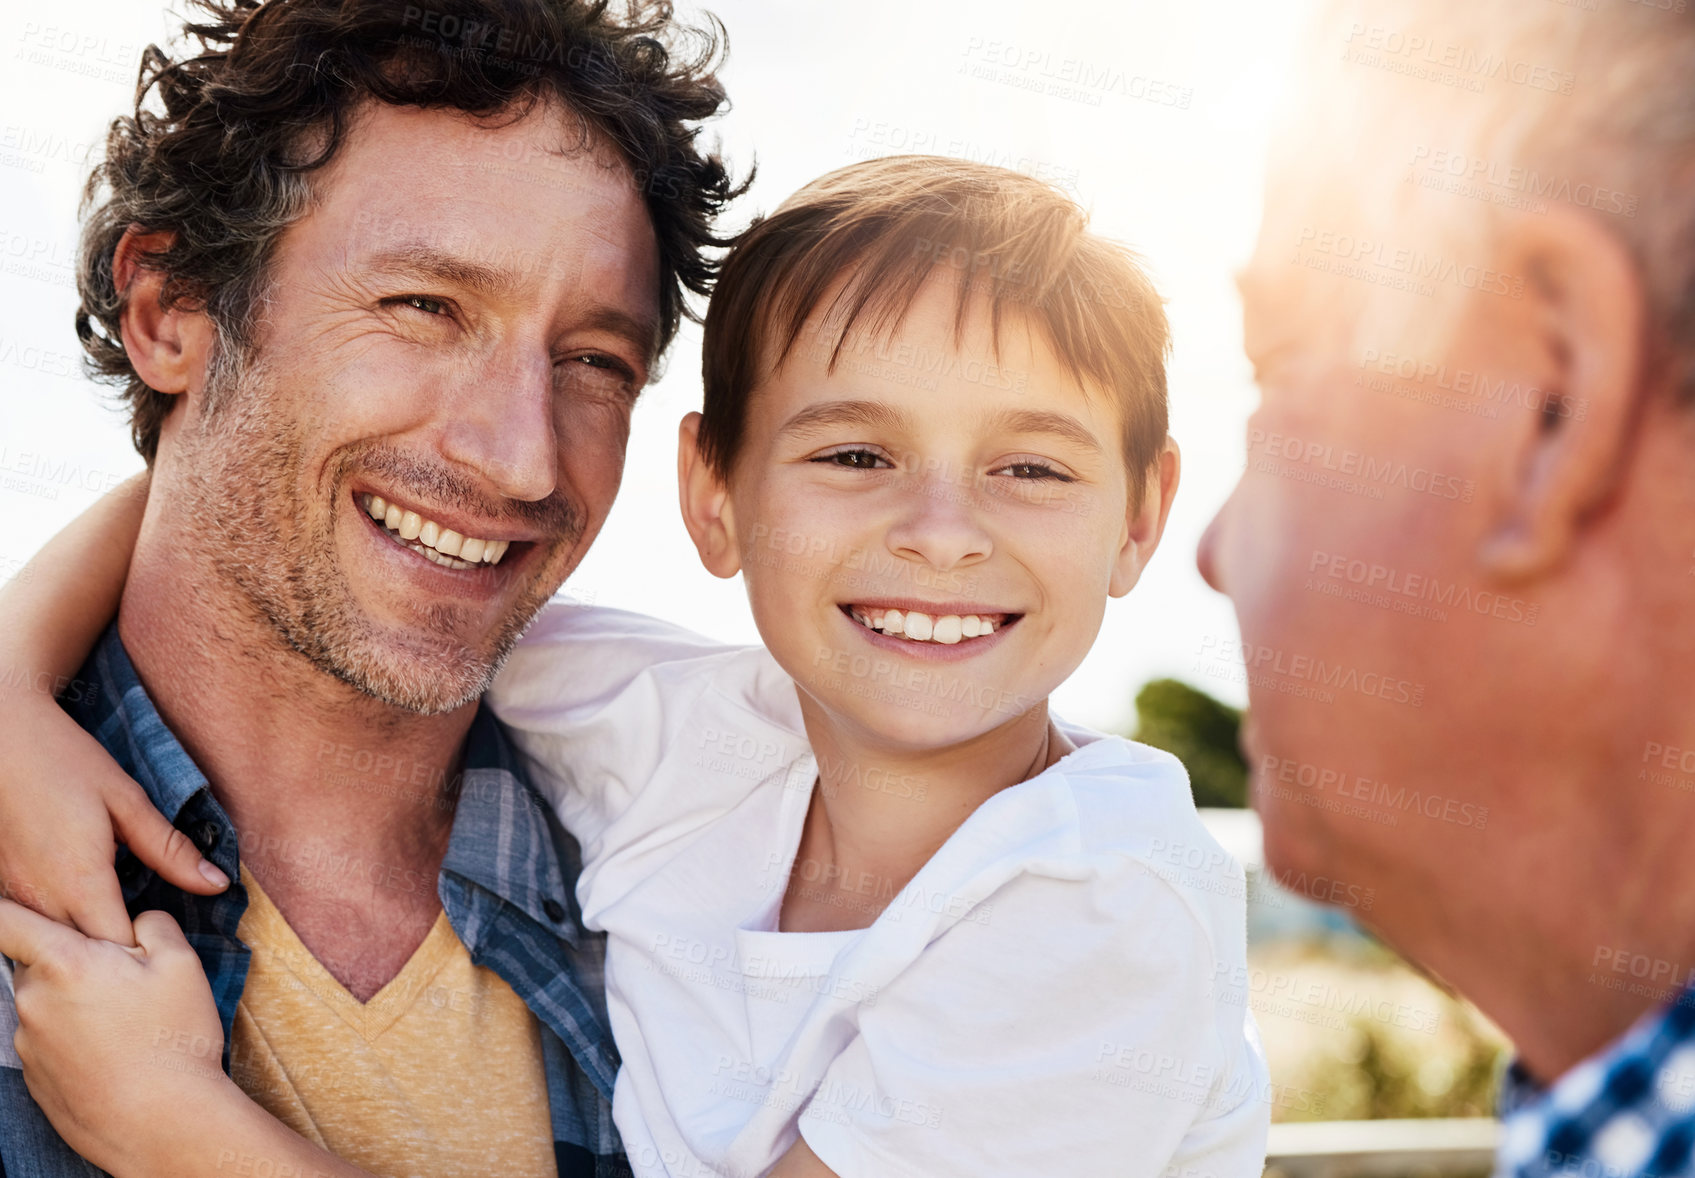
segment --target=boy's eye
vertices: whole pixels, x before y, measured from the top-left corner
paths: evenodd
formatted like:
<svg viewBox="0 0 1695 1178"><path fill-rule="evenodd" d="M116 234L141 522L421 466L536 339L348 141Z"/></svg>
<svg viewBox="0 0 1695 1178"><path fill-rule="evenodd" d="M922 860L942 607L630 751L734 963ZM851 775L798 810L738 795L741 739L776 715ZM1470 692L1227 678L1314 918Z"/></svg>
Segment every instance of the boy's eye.
<svg viewBox="0 0 1695 1178"><path fill-rule="evenodd" d="M834 465L851 469L876 469L878 464L891 465L879 454L869 449L860 448L837 451L809 459L810 462Z"/></svg>
<svg viewBox="0 0 1695 1178"><path fill-rule="evenodd" d="M1029 480L1052 479L1063 482L1076 481L1072 476L1065 474L1042 462L1030 460L1025 460L1006 464L992 473L1008 473L1015 479Z"/></svg>

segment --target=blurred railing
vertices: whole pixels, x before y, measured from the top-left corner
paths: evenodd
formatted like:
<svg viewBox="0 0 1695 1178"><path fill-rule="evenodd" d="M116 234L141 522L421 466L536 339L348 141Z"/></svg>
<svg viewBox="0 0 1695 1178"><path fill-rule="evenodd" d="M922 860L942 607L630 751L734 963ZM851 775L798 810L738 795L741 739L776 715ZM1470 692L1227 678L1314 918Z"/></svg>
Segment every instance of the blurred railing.
<svg viewBox="0 0 1695 1178"><path fill-rule="evenodd" d="M1265 1178L1481 1178L1491 1173L1500 1134L1499 1122L1491 1118L1424 1118L1315 1122L1290 1122L1271 1125ZM1200 814L1211 835L1253 875L1263 870L1261 831L1257 815L1250 810L1201 809ZM1311 925L1317 931L1329 911L1288 896L1272 913L1249 911L1250 941L1257 930L1276 936Z"/></svg>
<svg viewBox="0 0 1695 1178"><path fill-rule="evenodd" d="M1265 1178L1452 1178L1490 1174L1500 1131L1499 1121L1489 1118L1441 1119L1419 1119L1284 1123L1271 1125Z"/></svg>

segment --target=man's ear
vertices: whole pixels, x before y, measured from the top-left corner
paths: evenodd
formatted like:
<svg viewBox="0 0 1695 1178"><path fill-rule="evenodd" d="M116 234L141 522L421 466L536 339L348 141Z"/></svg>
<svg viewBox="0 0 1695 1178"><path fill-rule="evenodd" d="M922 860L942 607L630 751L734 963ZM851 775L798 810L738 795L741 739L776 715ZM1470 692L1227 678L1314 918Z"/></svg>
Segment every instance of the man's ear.
<svg viewBox="0 0 1695 1178"><path fill-rule="evenodd" d="M1542 384L1542 412L1522 414L1513 436L1515 452L1500 466L1490 527L1478 555L1487 574L1506 580L1523 580L1558 566L1569 554L1586 520L1618 486L1647 383L1647 296L1635 262L1622 240L1592 217L1557 206L1541 214L1516 219L1506 228L1500 252L1502 272L1526 276L1522 307L1507 310L1536 351L1532 364Z"/></svg>
<svg viewBox="0 0 1695 1178"><path fill-rule="evenodd" d="M690 411L682 420L679 427L678 478L680 502L685 525L707 570L721 578L733 577L741 569L732 509L727 486L702 458L699 447L699 430L702 414Z"/></svg>
<svg viewBox="0 0 1695 1178"><path fill-rule="evenodd" d="M1109 586L1110 595L1116 597L1126 595L1135 585L1160 542L1179 483L1181 461L1177 442L1168 436L1155 463L1145 476L1140 505L1132 504L1127 514L1125 528Z"/></svg>
<svg viewBox="0 0 1695 1178"><path fill-rule="evenodd" d="M173 241L169 233L141 233L132 225L119 241L113 256L114 284L125 300L120 322L122 344L133 368L149 388L167 395L201 390L216 333L210 320L203 310L164 307L162 300L165 273L141 263L147 254L162 253Z"/></svg>

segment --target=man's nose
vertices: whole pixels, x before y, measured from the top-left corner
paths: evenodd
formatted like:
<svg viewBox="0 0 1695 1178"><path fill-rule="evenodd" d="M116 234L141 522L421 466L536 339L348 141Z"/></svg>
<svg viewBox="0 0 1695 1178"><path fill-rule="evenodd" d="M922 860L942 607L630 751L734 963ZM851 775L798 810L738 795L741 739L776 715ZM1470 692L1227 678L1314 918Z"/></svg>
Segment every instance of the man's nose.
<svg viewBox="0 0 1695 1178"><path fill-rule="evenodd" d="M1227 594L1222 575L1222 562L1220 556L1220 547L1227 514L1235 497L1234 491L1231 496L1220 508L1204 530L1197 547L1196 556L1197 569L1205 582L1216 591Z"/></svg>
<svg viewBox="0 0 1695 1178"><path fill-rule="evenodd" d="M537 502L551 494L557 485L558 448L555 422L552 360L545 350L512 348L489 360L465 386L461 396L454 399L455 413L443 430L443 457L478 471L506 498Z"/></svg>

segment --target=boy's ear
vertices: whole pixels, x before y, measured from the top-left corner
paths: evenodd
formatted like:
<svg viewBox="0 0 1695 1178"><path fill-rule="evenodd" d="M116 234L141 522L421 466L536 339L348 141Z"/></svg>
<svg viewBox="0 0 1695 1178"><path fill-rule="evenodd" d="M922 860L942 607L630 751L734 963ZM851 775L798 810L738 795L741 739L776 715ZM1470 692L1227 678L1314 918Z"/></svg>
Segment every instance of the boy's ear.
<svg viewBox="0 0 1695 1178"><path fill-rule="evenodd" d="M167 395L201 389L216 333L205 311L182 308L167 308L161 303L166 274L141 263L146 255L166 251L174 239L168 232L143 233L131 225L115 247L112 264L114 284L125 300L120 318L121 340L132 367L149 388Z"/></svg>
<svg viewBox="0 0 1695 1178"><path fill-rule="evenodd" d="M682 420L679 427L678 478L680 504L685 525L707 570L720 578L733 577L740 569L739 552L727 486L702 458L699 447L699 430L702 414L690 411Z"/></svg>
<svg viewBox="0 0 1695 1178"><path fill-rule="evenodd" d="M1127 512L1125 527L1109 586L1109 595L1117 597L1127 594L1135 585L1160 542L1179 483L1181 461L1177 442L1168 436L1156 461L1146 474L1140 505L1131 503Z"/></svg>

